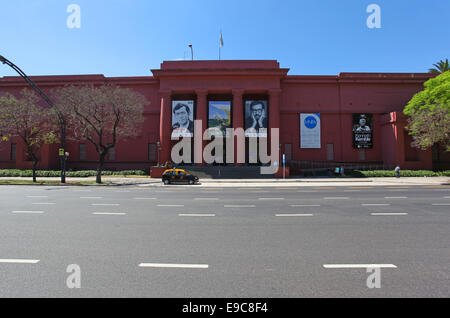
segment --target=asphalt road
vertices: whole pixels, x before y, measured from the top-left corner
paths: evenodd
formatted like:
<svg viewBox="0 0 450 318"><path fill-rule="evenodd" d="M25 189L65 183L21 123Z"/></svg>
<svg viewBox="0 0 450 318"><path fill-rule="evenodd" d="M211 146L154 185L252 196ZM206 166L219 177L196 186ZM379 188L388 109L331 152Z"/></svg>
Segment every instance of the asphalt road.
<svg viewBox="0 0 450 318"><path fill-rule="evenodd" d="M217 188L178 186L154 187L124 186L107 187L87 186L0 186L0 297L285 297L450 297L450 186L319 187L283 188L258 188L256 184L254 188ZM379 279L379 288L368 288L367 281L374 271L367 272L368 265L381 267ZM66 271L72 263L80 268L80 280L74 279L74 271ZM80 288L68 288L67 281L80 283Z"/></svg>

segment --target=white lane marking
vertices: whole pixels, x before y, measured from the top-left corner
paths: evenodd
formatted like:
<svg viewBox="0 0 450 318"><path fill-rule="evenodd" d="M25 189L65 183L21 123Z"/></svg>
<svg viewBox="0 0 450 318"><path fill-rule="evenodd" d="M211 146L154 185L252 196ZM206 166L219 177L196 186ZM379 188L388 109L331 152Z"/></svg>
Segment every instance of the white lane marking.
<svg viewBox="0 0 450 318"><path fill-rule="evenodd" d="M258 200L285 200L285 198L258 198Z"/></svg>
<svg viewBox="0 0 450 318"><path fill-rule="evenodd" d="M7 263L24 264L35 264L39 262L41 260L24 259L0 259L0 263Z"/></svg>
<svg viewBox="0 0 450 318"><path fill-rule="evenodd" d="M257 207L254 205L224 205L225 208L243 208L247 207L252 208Z"/></svg>
<svg viewBox="0 0 450 318"><path fill-rule="evenodd" d="M159 204L159 205L156 206L160 207L184 207L184 205L164 205Z"/></svg>
<svg viewBox="0 0 450 318"><path fill-rule="evenodd" d="M313 204L309 205L291 205L291 207L319 207L321 206L316 204Z"/></svg>
<svg viewBox="0 0 450 318"><path fill-rule="evenodd" d="M126 213L114 213L110 212L112 213L108 212L95 212L91 214L98 215L126 215Z"/></svg>
<svg viewBox="0 0 450 318"><path fill-rule="evenodd" d="M347 197L325 197L322 199L327 200L336 200L343 199L341 200L350 199Z"/></svg>
<svg viewBox="0 0 450 318"><path fill-rule="evenodd" d="M118 206L121 204L114 204L104 203L100 203L98 204L91 204L94 206Z"/></svg>
<svg viewBox="0 0 450 318"><path fill-rule="evenodd" d="M48 196L26 196L29 198L48 198Z"/></svg>
<svg viewBox="0 0 450 318"><path fill-rule="evenodd" d="M370 203L369 205L369 203L365 204L364 203L360 205L365 206L389 206L392 204L374 204Z"/></svg>
<svg viewBox="0 0 450 318"><path fill-rule="evenodd" d="M80 197L80 199L102 199L102 197L97 197L91 196L93 197Z"/></svg>
<svg viewBox="0 0 450 318"><path fill-rule="evenodd" d="M371 215L376 216L395 216L408 215L408 213L371 213Z"/></svg>
<svg viewBox="0 0 450 318"><path fill-rule="evenodd" d="M178 214L178 216L183 217L214 217L217 215L213 214Z"/></svg>
<svg viewBox="0 0 450 318"><path fill-rule="evenodd" d="M277 214L274 216L279 217L300 217L313 216L313 214Z"/></svg>
<svg viewBox="0 0 450 318"><path fill-rule="evenodd" d="M398 267L392 264L324 264L323 267L329 269L339 269L358 268L396 268Z"/></svg>
<svg viewBox="0 0 450 318"><path fill-rule="evenodd" d="M31 203L34 205L54 205L57 203L42 202L39 202L35 203Z"/></svg>
<svg viewBox="0 0 450 318"><path fill-rule="evenodd" d="M217 198L196 198L194 200L203 201L207 201L220 200Z"/></svg>
<svg viewBox="0 0 450 318"><path fill-rule="evenodd" d="M136 200L155 200L158 198L150 198L142 197L133 198Z"/></svg>
<svg viewBox="0 0 450 318"><path fill-rule="evenodd" d="M450 203L434 203L431 205L436 206L449 206L450 204Z"/></svg>
<svg viewBox="0 0 450 318"><path fill-rule="evenodd" d="M443 198L447 199L450 199L450 196L446 196Z"/></svg>
<svg viewBox="0 0 450 318"><path fill-rule="evenodd" d="M403 197L399 196L401 197L383 197L386 199L406 199L409 197Z"/></svg>
<svg viewBox="0 0 450 318"><path fill-rule="evenodd" d="M209 265L205 264L174 264L154 263L142 263L138 265L140 266L138 267L144 267L163 268L180 268L199 269L205 269L209 268Z"/></svg>
<svg viewBox="0 0 450 318"><path fill-rule="evenodd" d="M43 211L12 211L12 213L21 214L42 214L45 212Z"/></svg>

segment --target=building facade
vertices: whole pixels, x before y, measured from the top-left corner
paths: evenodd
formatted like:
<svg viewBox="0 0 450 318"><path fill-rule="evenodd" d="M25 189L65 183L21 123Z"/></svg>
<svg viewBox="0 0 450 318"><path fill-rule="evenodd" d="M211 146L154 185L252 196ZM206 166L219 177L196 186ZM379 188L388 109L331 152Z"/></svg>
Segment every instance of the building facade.
<svg viewBox="0 0 450 318"><path fill-rule="evenodd" d="M237 61L167 61L162 63L160 69L151 70L154 76L109 78L99 75L53 76L36 76L31 78L45 92L50 92L52 88L70 84L88 84L97 85L112 83L135 90L147 98L148 104L144 112L144 127L139 137L120 141L108 156L106 168L115 170L146 169L156 164L171 161L171 149L177 141L172 140L173 133L190 134L193 120L202 120L203 130L209 127L230 128L242 128L246 133L245 163L235 163L240 165L254 162L254 154L248 146L249 137L271 138L271 128L279 128L279 140L281 152L292 167L330 165L352 165L360 167L391 168L398 164L404 169L425 169L442 168L450 162L448 155L437 149L423 151L411 147L411 138L405 129L407 122L402 110L414 94L423 89L423 85L432 75L424 73L341 73L336 76L322 76L288 75L289 69L281 68L276 60ZM93 147L88 141L68 142L67 150L70 154L67 163L67 169L95 169L98 156ZM23 145L18 138L0 144L0 168L30 168L32 163L27 160ZM39 169L59 169L58 145L46 145L41 151ZM19 77L2 77L0 81L0 94L8 93L17 94L28 85ZM202 140L201 147L205 147L208 143ZM260 161L256 154L256 165Z"/></svg>

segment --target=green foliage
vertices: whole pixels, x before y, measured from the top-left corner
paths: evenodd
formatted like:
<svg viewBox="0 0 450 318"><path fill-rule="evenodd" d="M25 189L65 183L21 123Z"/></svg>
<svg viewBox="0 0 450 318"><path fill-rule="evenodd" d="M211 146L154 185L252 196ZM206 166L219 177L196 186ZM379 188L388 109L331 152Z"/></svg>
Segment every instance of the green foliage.
<svg viewBox="0 0 450 318"><path fill-rule="evenodd" d="M436 143L442 143L447 147L447 151L450 151L450 70L436 77L427 81L424 90L414 95L404 110L404 114L409 115L409 123L408 127L409 133L414 137L413 146L425 149L430 147Z"/></svg>
<svg viewBox="0 0 450 318"><path fill-rule="evenodd" d="M5 169L0 169L0 177L32 177L32 170ZM105 176L119 175L120 176L144 176L149 174L142 170L125 170L123 171L102 171L102 175ZM97 175L97 170L82 170L80 171L67 171L66 174L67 177L92 177ZM36 170L36 177L59 177L61 172L58 170Z"/></svg>
<svg viewBox="0 0 450 318"><path fill-rule="evenodd" d="M449 66L449 62L447 58L445 61L442 60L435 64L432 65L436 68L431 68L429 69L429 73L436 74L440 74L450 70Z"/></svg>
<svg viewBox="0 0 450 318"><path fill-rule="evenodd" d="M395 177L395 173L394 170L377 170L365 171L355 170L351 170L345 172L347 176L356 177L368 178L375 177ZM436 172L432 171L424 170L400 170L400 177L431 177L446 176L450 176L450 170Z"/></svg>

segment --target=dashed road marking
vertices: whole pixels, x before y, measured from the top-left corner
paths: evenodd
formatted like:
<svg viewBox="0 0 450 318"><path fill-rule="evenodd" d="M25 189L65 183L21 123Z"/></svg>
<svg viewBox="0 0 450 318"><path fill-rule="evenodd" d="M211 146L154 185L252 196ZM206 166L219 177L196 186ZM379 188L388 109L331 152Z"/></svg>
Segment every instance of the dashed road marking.
<svg viewBox="0 0 450 318"><path fill-rule="evenodd" d="M19 214L42 214L45 212L43 211L12 211L12 213Z"/></svg>
<svg viewBox="0 0 450 318"><path fill-rule="evenodd" d="M392 264L324 264L323 267L329 269L344 269L363 268L396 268L398 267Z"/></svg>
<svg viewBox="0 0 450 318"><path fill-rule="evenodd" d="M178 216L183 217L214 217L217 215L213 214L178 214Z"/></svg>
<svg viewBox="0 0 450 318"><path fill-rule="evenodd" d="M386 199L406 199L409 197L404 196L401 196L397 197L383 197Z"/></svg>
<svg viewBox="0 0 450 318"><path fill-rule="evenodd" d="M209 265L205 264L173 264L155 263L143 263L139 264L139 267L162 268L176 268L195 269L205 269L209 268Z"/></svg>
<svg viewBox="0 0 450 318"><path fill-rule="evenodd" d="M225 208L246 208L246 207L250 208L254 208L257 206L253 205L224 205Z"/></svg>
<svg viewBox="0 0 450 318"><path fill-rule="evenodd" d="M345 200L350 198L348 197L325 197L322 199L327 200L341 200L339 199Z"/></svg>
<svg viewBox="0 0 450 318"><path fill-rule="evenodd" d="M21 264L35 264L39 262L41 260L25 259L0 259L0 263L4 263Z"/></svg>
<svg viewBox="0 0 450 318"><path fill-rule="evenodd" d="M126 215L126 213L121 213L105 212L94 212L91 214L98 215Z"/></svg>
<svg viewBox="0 0 450 318"><path fill-rule="evenodd" d="M302 217L313 216L313 214L277 214L274 216L279 217Z"/></svg>
<svg viewBox="0 0 450 318"><path fill-rule="evenodd" d="M376 216L401 216L408 215L408 213L371 213L371 215Z"/></svg>
<svg viewBox="0 0 450 318"><path fill-rule="evenodd" d="M160 207L184 207L184 205L164 205L159 204L159 205L156 206Z"/></svg>

